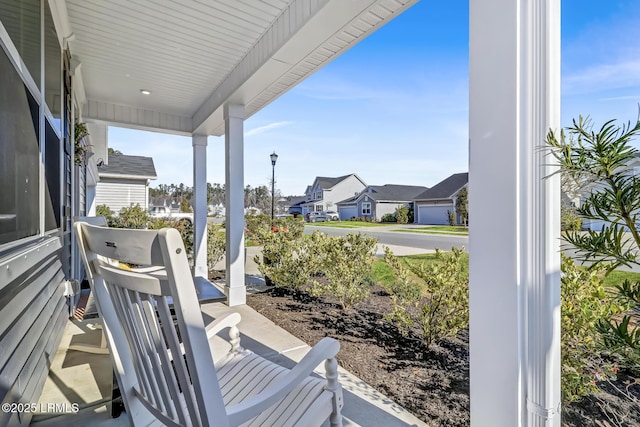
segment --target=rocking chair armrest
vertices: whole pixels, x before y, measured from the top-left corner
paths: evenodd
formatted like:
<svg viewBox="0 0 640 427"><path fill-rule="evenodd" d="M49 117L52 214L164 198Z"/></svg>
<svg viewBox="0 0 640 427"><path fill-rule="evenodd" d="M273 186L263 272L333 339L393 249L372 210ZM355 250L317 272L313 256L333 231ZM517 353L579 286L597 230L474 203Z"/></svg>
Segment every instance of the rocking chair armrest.
<svg viewBox="0 0 640 427"><path fill-rule="evenodd" d="M229 313L217 319L205 327L206 335L208 340L219 333L224 329L228 327L233 327L238 325L241 320L241 317L239 313Z"/></svg>
<svg viewBox="0 0 640 427"><path fill-rule="evenodd" d="M302 381L309 376L318 365L324 360L329 360L335 358L340 348L340 343L336 340L331 338L325 337L312 348L295 367L286 374L278 381L257 394L241 402L227 408L227 413L231 425L239 425L256 416L268 408L281 399Z"/></svg>

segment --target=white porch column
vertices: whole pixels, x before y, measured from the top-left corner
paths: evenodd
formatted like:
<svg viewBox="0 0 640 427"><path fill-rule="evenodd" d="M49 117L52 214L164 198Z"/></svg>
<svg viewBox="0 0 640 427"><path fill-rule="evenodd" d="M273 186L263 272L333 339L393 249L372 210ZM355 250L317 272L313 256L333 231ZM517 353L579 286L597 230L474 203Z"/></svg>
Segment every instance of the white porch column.
<svg viewBox="0 0 640 427"><path fill-rule="evenodd" d="M470 0L470 195L470 325L471 425L475 427L560 426L560 341L559 178L543 179L553 171L541 148L548 128L558 129L560 100L560 2L556 0Z"/></svg>
<svg viewBox="0 0 640 427"><path fill-rule="evenodd" d="M206 161L207 139L207 135L192 135L193 157L194 206L194 222L193 226L194 234L194 276L208 277L207 250L207 198Z"/></svg>
<svg viewBox="0 0 640 427"><path fill-rule="evenodd" d="M226 104L224 108L225 132L225 176L226 180L225 187L226 213L226 277L225 292L227 296L229 306L246 304L245 270L244 259L244 154L243 125L245 114L245 110L243 105Z"/></svg>

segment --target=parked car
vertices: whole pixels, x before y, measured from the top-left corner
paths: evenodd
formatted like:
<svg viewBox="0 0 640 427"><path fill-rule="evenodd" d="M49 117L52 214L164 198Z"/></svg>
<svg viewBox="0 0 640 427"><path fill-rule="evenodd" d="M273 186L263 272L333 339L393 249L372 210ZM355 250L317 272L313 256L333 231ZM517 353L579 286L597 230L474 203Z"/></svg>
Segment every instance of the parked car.
<svg viewBox="0 0 640 427"><path fill-rule="evenodd" d="M193 213L175 213L171 212L170 208L162 206L152 206L149 211L152 218L161 218L169 220L180 221L186 221L193 224Z"/></svg>
<svg viewBox="0 0 640 427"><path fill-rule="evenodd" d="M326 211L325 214L327 218L328 221L338 221L340 220L339 215L336 211Z"/></svg>
<svg viewBox="0 0 640 427"><path fill-rule="evenodd" d="M340 219L336 211L327 211L325 212L311 212L307 214L307 222L319 222L336 221Z"/></svg>
<svg viewBox="0 0 640 427"><path fill-rule="evenodd" d="M322 222L326 221L326 216L325 218L324 212L310 212L306 214L307 221L312 223L315 222Z"/></svg>

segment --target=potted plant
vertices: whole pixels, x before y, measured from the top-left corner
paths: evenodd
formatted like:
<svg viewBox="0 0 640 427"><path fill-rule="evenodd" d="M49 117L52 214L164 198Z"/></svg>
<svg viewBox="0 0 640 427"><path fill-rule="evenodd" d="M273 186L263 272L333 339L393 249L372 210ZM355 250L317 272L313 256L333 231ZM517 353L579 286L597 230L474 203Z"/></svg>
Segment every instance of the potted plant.
<svg viewBox="0 0 640 427"><path fill-rule="evenodd" d="M74 148L75 152L74 161L76 165L81 165L85 158L85 154L89 146L84 143L83 142L86 136L90 135L87 128L86 123L75 122L75 127L74 134L75 132Z"/></svg>

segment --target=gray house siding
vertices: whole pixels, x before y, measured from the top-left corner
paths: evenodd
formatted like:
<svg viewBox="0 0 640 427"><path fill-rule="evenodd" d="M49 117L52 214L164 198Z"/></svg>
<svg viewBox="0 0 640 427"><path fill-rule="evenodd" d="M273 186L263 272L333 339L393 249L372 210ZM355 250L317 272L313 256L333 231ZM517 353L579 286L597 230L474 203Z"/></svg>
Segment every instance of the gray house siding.
<svg viewBox="0 0 640 427"><path fill-rule="evenodd" d="M398 207L407 206L407 203L403 202L395 202L377 201L370 199L367 201L363 199L358 202L357 207L357 216L367 217L371 217L371 219L376 221L380 221L385 214L393 214ZM363 214L363 203L371 203L371 214Z"/></svg>
<svg viewBox="0 0 640 427"><path fill-rule="evenodd" d="M335 178L329 178L317 177L312 185L308 186L305 194L307 202L302 205L302 214L314 211L325 211L329 210L338 211L338 203L360 193L366 186L359 177L353 174L347 176ZM321 193L321 198L315 197Z"/></svg>
<svg viewBox="0 0 640 427"><path fill-rule="evenodd" d="M64 52L56 33L48 1L38 2L5 2L0 9L1 27L6 30L0 33L0 109L3 113L0 122L0 179L3 203L0 211L0 268L0 403L32 403L38 401L54 355L57 351L69 314L64 293L65 275L71 275L71 265L75 252L72 245L70 218L75 195L70 185L73 165L71 137L74 120L70 107L73 103L68 52ZM32 414L24 411L13 412L1 411L0 426L29 425ZM38 171L44 171L42 185L33 186L38 180L24 178L37 176ZM43 41L33 50L31 40Z"/></svg>
<svg viewBox="0 0 640 427"><path fill-rule="evenodd" d="M96 192L96 205L106 205L112 210L117 213L123 208L127 208L133 205L139 204L145 211L148 207L146 188L147 180L118 179L110 178L101 178L97 185Z"/></svg>
<svg viewBox="0 0 640 427"><path fill-rule="evenodd" d="M336 185L328 191L324 191L324 200L325 210L337 210L337 203L350 197L362 191L366 186L357 176L351 175Z"/></svg>
<svg viewBox="0 0 640 427"><path fill-rule="evenodd" d="M62 246L58 237L45 237L42 241L22 249L12 251L0 260L0 367L0 399L1 403L28 402L37 402L41 390L48 373L48 368L57 350L68 315L67 307L62 284L64 278L60 256ZM31 417L29 413L15 414L0 412L0 425L28 425Z"/></svg>

